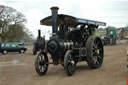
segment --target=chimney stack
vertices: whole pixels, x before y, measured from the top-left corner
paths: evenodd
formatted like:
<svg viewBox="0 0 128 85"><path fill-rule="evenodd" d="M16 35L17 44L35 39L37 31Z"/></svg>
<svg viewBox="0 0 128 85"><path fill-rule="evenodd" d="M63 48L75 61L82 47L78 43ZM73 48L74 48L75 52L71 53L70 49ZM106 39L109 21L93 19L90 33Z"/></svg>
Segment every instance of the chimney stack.
<svg viewBox="0 0 128 85"><path fill-rule="evenodd" d="M57 35L58 29L58 9L60 8L56 7L52 7L50 8L52 12L52 31L53 35Z"/></svg>
<svg viewBox="0 0 128 85"><path fill-rule="evenodd" d="M38 30L38 37L40 40L41 36L41 30Z"/></svg>

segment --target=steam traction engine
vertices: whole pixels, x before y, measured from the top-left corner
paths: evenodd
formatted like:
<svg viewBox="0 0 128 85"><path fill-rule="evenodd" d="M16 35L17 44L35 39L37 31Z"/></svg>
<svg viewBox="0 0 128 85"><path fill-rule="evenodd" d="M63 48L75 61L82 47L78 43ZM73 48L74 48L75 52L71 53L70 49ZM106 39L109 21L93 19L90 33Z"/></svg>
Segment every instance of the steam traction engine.
<svg viewBox="0 0 128 85"><path fill-rule="evenodd" d="M37 55L35 61L35 67L36 71L40 76L46 74L46 73L48 69L48 65L51 64L57 65L60 64L63 66L66 72L69 76L73 75L76 69L76 64L80 61L86 61L91 69L95 69L101 67L103 60L104 54L104 50L101 39L97 36L95 34L95 29L99 27L97 26L105 26L106 24L106 23L90 20L78 18L71 16L62 14L58 14L58 7L53 7L51 8L52 14L52 16L49 16L45 18L40 21L41 25L53 26L52 27L52 35L50 38L50 40L42 47L46 47L44 49L40 50L40 51ZM52 62L49 62L49 56L46 54L50 54L51 56Z"/></svg>

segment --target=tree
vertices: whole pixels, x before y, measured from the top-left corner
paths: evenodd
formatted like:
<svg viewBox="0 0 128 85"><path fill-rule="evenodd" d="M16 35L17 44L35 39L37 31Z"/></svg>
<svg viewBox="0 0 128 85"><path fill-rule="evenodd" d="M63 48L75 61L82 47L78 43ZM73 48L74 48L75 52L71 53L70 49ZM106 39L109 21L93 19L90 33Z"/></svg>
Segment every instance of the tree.
<svg viewBox="0 0 128 85"><path fill-rule="evenodd" d="M13 24L15 25L9 25L9 29L7 33L9 34L6 34L6 38L7 38L9 42L16 41L18 41L22 40L23 35L24 37L25 32L24 31L24 27L22 25L16 24L17 25Z"/></svg>
<svg viewBox="0 0 128 85"><path fill-rule="evenodd" d="M34 39L34 38L31 32L27 29L25 29L25 32L23 37L22 38L24 39L21 39L27 42L33 41Z"/></svg>
<svg viewBox="0 0 128 85"><path fill-rule="evenodd" d="M9 7L1 5L0 6L0 35L1 41L8 41L12 42L15 41L19 41L23 40L25 35L29 35L26 30L28 28L25 28L25 24L27 21L25 16L21 13L16 10L16 9ZM26 37L29 38L31 37Z"/></svg>
<svg viewBox="0 0 128 85"><path fill-rule="evenodd" d="M15 9L9 8L11 7L6 7L2 5L0 5L0 26L1 36L4 37L6 32L8 31L8 26L13 20L13 12L15 12ZM3 39L3 38L2 37L2 39Z"/></svg>

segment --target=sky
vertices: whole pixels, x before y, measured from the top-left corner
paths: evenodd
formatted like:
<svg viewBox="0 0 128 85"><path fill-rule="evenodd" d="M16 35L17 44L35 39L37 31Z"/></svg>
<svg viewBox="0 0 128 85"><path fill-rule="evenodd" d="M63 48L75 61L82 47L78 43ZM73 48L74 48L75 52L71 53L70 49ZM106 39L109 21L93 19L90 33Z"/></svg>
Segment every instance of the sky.
<svg viewBox="0 0 128 85"><path fill-rule="evenodd" d="M45 35L45 36L48 40L49 35L51 32L52 28L50 27L40 25L40 20L52 14L51 13L50 7L54 6L58 6L59 8L58 14L66 14L74 16L79 18L95 20L99 21L106 22L107 26L114 26L118 28L121 27L127 26L128 24L128 0L0 0L0 5L2 5L9 6L14 8L18 11L22 13L26 16L27 20L27 22L26 26L32 33L36 38L38 29L41 29L42 33L40 34Z"/></svg>

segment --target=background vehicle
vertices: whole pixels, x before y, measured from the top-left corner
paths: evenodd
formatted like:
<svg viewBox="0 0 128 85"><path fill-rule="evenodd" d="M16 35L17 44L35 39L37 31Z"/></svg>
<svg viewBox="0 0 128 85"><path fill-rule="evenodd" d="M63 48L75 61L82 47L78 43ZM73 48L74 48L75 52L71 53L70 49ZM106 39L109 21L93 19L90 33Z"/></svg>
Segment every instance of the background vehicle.
<svg viewBox="0 0 128 85"><path fill-rule="evenodd" d="M24 45L20 46L22 45L18 45L15 43L1 43L1 44L0 48L1 46L0 52L4 54L7 54L9 52L15 52L24 53L27 49Z"/></svg>
<svg viewBox="0 0 128 85"><path fill-rule="evenodd" d="M72 76L75 72L76 68L76 64L81 61L87 61L88 64L91 69L95 69L101 67L103 61L104 53L104 49L100 37L96 36L95 35L95 29L99 27L97 26L105 26L106 24L107 23L91 20L78 18L68 15L62 14L58 14L58 7L53 7L51 8L52 12L52 16L49 16L45 18L40 21L41 25L53 26L52 27L52 35L50 38L50 40L46 43L46 47L44 43L45 50L40 50L35 59L35 69L36 71L40 76L46 74L49 64L53 64L56 65L60 64L65 67L64 68L68 76ZM48 52L51 56L52 60L52 62L49 62L48 55L47 57ZM40 42L39 40L38 42Z"/></svg>
<svg viewBox="0 0 128 85"><path fill-rule="evenodd" d="M39 50L44 50L45 49L44 45L45 47L45 37L41 37L41 30L38 30L38 36L34 42L33 47L33 55L36 55Z"/></svg>
<svg viewBox="0 0 128 85"><path fill-rule="evenodd" d="M103 36L102 34L101 38L104 45L115 45L116 43L117 37L117 33L116 29L109 28L109 30L107 27L106 31L106 35Z"/></svg>

